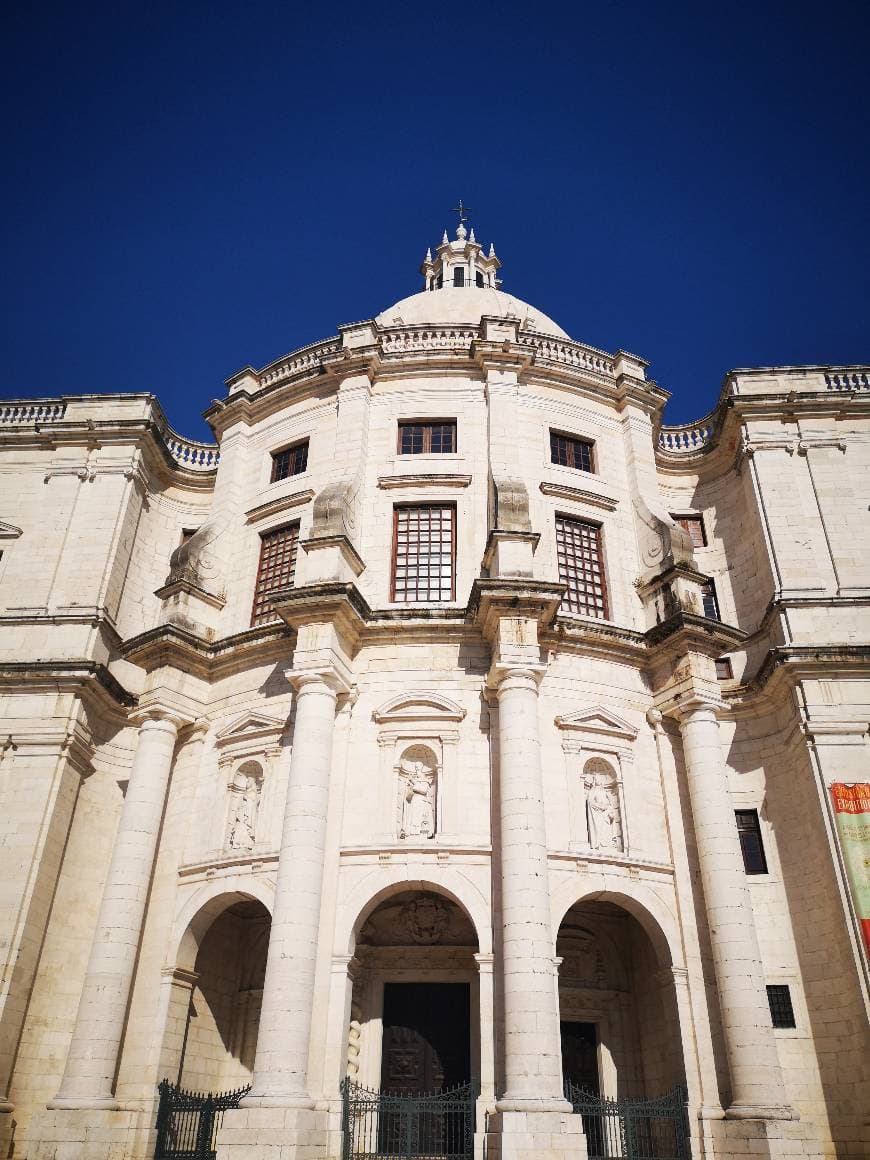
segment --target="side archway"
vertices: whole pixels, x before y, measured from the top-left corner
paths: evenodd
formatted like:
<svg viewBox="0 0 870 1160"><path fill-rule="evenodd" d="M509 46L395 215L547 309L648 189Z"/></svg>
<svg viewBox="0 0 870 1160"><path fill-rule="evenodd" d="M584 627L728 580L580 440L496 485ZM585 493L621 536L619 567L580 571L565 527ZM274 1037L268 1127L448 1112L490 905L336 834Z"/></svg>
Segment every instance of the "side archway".
<svg viewBox="0 0 870 1160"><path fill-rule="evenodd" d="M202 1091L218 1091L240 1087L250 1081L254 1063L271 922L270 910L258 895L265 892L247 885L244 890L214 892L208 888L191 899L180 922L188 918L174 942L174 962L164 970L165 1028L161 1054L162 1074L187 1088Z"/></svg>

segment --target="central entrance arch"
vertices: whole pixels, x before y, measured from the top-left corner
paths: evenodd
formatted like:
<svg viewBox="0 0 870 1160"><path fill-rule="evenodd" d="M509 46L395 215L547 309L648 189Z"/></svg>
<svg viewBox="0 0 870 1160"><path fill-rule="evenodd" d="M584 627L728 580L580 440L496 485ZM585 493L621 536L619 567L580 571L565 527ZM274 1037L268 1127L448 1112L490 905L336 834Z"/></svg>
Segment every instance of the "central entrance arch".
<svg viewBox="0 0 870 1160"><path fill-rule="evenodd" d="M366 1087L386 1092L437 1093L480 1076L479 998L477 964L478 939L473 924L463 909L452 899L428 889L408 889L395 892L375 906L364 919L356 936L355 962L348 1041L348 1076Z"/></svg>

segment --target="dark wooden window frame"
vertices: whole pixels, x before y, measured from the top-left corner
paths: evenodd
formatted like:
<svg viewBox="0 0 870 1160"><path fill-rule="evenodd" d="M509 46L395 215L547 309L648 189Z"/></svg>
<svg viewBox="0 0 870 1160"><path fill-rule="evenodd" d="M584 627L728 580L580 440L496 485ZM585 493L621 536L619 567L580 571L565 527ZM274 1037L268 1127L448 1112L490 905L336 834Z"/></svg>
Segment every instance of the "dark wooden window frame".
<svg viewBox="0 0 870 1160"><path fill-rule="evenodd" d="M768 870L758 809L740 809L735 811L735 820L738 832L745 873L749 875L767 874Z"/></svg>
<svg viewBox="0 0 870 1160"><path fill-rule="evenodd" d="M256 579L252 604L251 625L256 626L272 622L278 619L277 614L273 613L266 598L273 592L293 585L298 551L300 522L296 521L260 533L261 542ZM278 544L279 537L284 537L289 544L289 567L284 559L277 559L274 552L271 559L269 549L272 543Z"/></svg>
<svg viewBox="0 0 870 1160"><path fill-rule="evenodd" d="M780 1029L795 1029L797 1025L789 986L785 984L766 985L766 989L773 1027Z"/></svg>
<svg viewBox="0 0 870 1160"><path fill-rule="evenodd" d="M683 515L671 513L672 519L689 534L694 547L708 547L705 523L702 515L694 514L685 514ZM693 533L693 528L699 532L699 536Z"/></svg>
<svg viewBox="0 0 870 1160"><path fill-rule="evenodd" d="M274 483L303 473L307 470L309 443L309 439L305 438L271 453L272 463L270 477L270 482ZM287 469L283 470L285 463Z"/></svg>
<svg viewBox="0 0 870 1160"><path fill-rule="evenodd" d="M457 450L457 419L435 418L424 419L403 419L398 422L397 445L397 453L401 455L436 454L455 454ZM436 428L452 428L451 451L438 450L432 451L433 435ZM422 450L403 450L403 440L404 432L420 427L422 439Z"/></svg>
<svg viewBox="0 0 870 1160"><path fill-rule="evenodd" d="M562 606L563 610L604 620L609 619L609 597L606 574L606 560L603 539L603 528L601 524L566 512L556 512L555 517L557 565L560 581L570 586L563 599ZM572 597L571 580L567 565L567 550L565 553L566 567L563 568L560 553L560 522L578 525L585 529L594 529L596 538L597 561L600 580L602 612L590 611L590 601L586 599L584 608L571 607L571 603L580 603Z"/></svg>
<svg viewBox="0 0 870 1160"><path fill-rule="evenodd" d="M394 506L393 517L392 552L390 580L390 602L408 604L447 603L455 600L456 585L457 541L457 508L455 503L444 502L400 504ZM406 587L404 596L397 595L397 570L399 565L399 537L400 513L435 509L448 509L452 512L451 523L451 547L450 552L451 584L449 597L434 598L429 596L423 599L408 599ZM418 583L416 590L420 587Z"/></svg>
<svg viewBox="0 0 870 1160"><path fill-rule="evenodd" d="M581 470L591 474L596 473L596 463L595 444L593 440L585 438L563 431L551 428L549 432L550 442L550 462L556 465L568 467L573 470ZM563 462L557 441L562 441L566 447L564 457L568 462Z"/></svg>
<svg viewBox="0 0 870 1160"><path fill-rule="evenodd" d="M715 661L716 669L716 675L718 680L729 680L733 679L733 667L730 658L720 658Z"/></svg>

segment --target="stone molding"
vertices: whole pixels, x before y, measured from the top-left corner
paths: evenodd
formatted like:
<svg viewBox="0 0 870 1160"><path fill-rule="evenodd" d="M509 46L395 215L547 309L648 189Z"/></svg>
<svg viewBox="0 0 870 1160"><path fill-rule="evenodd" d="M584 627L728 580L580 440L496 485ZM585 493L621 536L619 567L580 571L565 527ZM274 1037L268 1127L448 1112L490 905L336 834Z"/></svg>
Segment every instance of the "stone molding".
<svg viewBox="0 0 870 1160"><path fill-rule="evenodd" d="M619 503L618 499L601 493L560 483L545 480L540 482L539 487L543 494L570 501L601 508L607 511L614 511Z"/></svg>

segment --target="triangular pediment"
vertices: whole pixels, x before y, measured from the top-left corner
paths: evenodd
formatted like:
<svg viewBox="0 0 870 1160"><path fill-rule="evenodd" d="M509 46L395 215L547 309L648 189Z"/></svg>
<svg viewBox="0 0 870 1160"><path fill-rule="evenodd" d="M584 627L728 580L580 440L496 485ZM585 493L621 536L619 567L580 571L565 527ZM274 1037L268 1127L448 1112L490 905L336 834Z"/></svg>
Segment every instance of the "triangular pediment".
<svg viewBox="0 0 870 1160"><path fill-rule="evenodd" d="M11 539L18 538L22 533L23 530L11 524L0 521L0 539Z"/></svg>
<svg viewBox="0 0 870 1160"><path fill-rule="evenodd" d="M636 738L638 730L609 710L598 705L557 717L554 722L561 729L631 740Z"/></svg>
<svg viewBox="0 0 870 1160"><path fill-rule="evenodd" d="M236 719L217 733L215 741L219 744L227 744L244 741L250 738L280 734L286 726L286 720L257 712L248 712Z"/></svg>
<svg viewBox="0 0 870 1160"><path fill-rule="evenodd" d="M373 718L378 723L402 721L460 721L466 716L466 710L456 703L440 694L429 691L403 693L390 699L373 712Z"/></svg>

